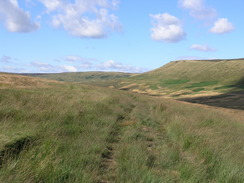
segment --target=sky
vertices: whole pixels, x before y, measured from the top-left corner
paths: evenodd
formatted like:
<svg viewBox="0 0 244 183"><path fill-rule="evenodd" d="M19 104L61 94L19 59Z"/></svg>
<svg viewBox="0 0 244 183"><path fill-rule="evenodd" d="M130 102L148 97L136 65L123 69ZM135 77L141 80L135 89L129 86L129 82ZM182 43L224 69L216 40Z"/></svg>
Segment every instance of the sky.
<svg viewBox="0 0 244 183"><path fill-rule="evenodd" d="M175 60L202 59L228 59L244 57L244 10L244 0L121 0L0 0L0 72L29 73L49 73L95 71L135 72L140 73L155 69Z"/></svg>

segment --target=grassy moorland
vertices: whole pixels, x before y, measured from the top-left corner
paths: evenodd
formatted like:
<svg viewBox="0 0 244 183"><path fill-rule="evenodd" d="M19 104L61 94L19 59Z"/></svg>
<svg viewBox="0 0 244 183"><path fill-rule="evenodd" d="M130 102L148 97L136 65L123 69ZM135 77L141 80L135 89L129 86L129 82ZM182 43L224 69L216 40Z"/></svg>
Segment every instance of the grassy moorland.
<svg viewBox="0 0 244 183"><path fill-rule="evenodd" d="M58 80L85 83L91 85L108 87L113 88L117 88L123 90L128 90L137 93L141 93L154 96L160 96L182 100L190 102L237 109L244 109L244 102L243 98L244 94L244 76L243 72L244 68L244 59L231 59L227 60L186 60L170 62L162 67L145 73L139 74L116 73L96 72L72 73L46 74L28 74L34 76Z"/></svg>
<svg viewBox="0 0 244 183"><path fill-rule="evenodd" d="M41 79L35 87L30 87L27 81L34 79L26 77L20 79L16 76L14 81L17 88L12 85L10 80L7 84L1 85L0 92L0 182L9 183L42 183L66 182L79 183L142 183L197 182L206 183L213 182L240 183L244 182L244 116L243 111L222 109L184 103L176 101L99 87L70 83L47 82Z"/></svg>
<svg viewBox="0 0 244 183"><path fill-rule="evenodd" d="M167 96L176 98L183 97L192 96L220 94L228 92L234 90L239 90L244 89L244 76L243 72L244 68L244 59L233 59L229 60L195 60L177 61L171 62L162 67L149 72L148 72L125 79L123 83L121 83L122 89L145 93L150 94Z"/></svg>
<svg viewBox="0 0 244 183"><path fill-rule="evenodd" d="M30 74L22 74L28 76L37 77L55 80L62 81L72 82L87 83L92 84L98 86L109 86L113 85L114 86L118 86L115 84L119 83L116 81L119 80L123 78L127 78L137 74L128 73L116 72L77 72L73 73L63 73L43 74L34 74L36 73Z"/></svg>
<svg viewBox="0 0 244 183"><path fill-rule="evenodd" d="M228 60L191 60L173 61L157 69L145 73L139 74L108 72L92 72L70 73L44 74L26 74L29 76L39 77L61 81L77 82L90 84L97 86L104 86L106 87L111 86L125 90L152 95L156 95L173 98L180 98L216 95L244 89L244 76L243 72L244 68L244 59L230 59Z"/></svg>

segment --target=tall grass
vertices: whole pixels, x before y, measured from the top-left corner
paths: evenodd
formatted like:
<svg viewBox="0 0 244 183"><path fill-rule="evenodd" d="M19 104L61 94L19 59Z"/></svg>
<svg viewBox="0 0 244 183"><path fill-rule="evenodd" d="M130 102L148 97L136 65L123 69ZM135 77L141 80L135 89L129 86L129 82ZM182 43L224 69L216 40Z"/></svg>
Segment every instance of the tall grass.
<svg viewBox="0 0 244 183"><path fill-rule="evenodd" d="M238 118L239 113L232 113L228 114L219 109L210 109L142 95L133 94L121 91L75 84L69 85L60 84L49 88L29 89L0 89L0 152L4 151L8 144L13 144L19 139L27 137L33 137L32 144L21 149L20 153L14 155L13 151L0 157L2 164L0 171L0 182L8 183L31 182L80 182L88 183L99 182L134 183L191 182L230 182L244 182L244 157L243 153L244 141L244 128L242 118Z"/></svg>

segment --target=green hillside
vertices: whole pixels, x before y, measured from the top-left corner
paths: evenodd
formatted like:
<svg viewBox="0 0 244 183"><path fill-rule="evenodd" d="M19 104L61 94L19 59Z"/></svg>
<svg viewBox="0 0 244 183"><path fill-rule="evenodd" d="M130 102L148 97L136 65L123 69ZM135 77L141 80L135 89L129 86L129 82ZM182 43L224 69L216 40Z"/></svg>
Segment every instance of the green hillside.
<svg viewBox="0 0 244 183"><path fill-rule="evenodd" d="M37 182L54 183L100 183L104 182L119 183L164 183L186 182L193 183L197 182L206 183L213 182L240 183L244 182L244 160L243 151L244 143L243 136L244 128L243 124L244 116L243 111L236 111L198 106L175 101L110 89L72 83L62 83L40 80L35 86L30 87L29 83L37 79L23 76L8 75L14 79L9 79L8 85L0 85L0 182L9 183ZM19 85L15 88L10 82L14 82ZM8 76L4 75L5 79L0 81L0 83L4 82Z"/></svg>
<svg viewBox="0 0 244 183"><path fill-rule="evenodd" d="M94 72L72 73L44 74L24 74L32 76L52 79L62 81L78 82L95 86L100 86L132 91L132 92L145 94L154 96L158 96L177 99L190 102L222 107L238 109L244 109L244 99L243 101L244 93L244 59L231 59L227 60L190 60L174 61L167 64L160 68L141 74L135 74L107 72Z"/></svg>
<svg viewBox="0 0 244 183"><path fill-rule="evenodd" d="M25 75L63 81L84 83L99 86L110 87L112 86L124 90L129 90L134 92L152 95L177 98L196 97L200 96L217 95L234 91L239 91L244 89L244 59L231 59L227 60L191 60L173 61L157 69L145 73L139 74L112 72L89 72L67 73L45 74L23 74Z"/></svg>
<svg viewBox="0 0 244 183"><path fill-rule="evenodd" d="M224 93L231 90L236 89L244 89L244 59L233 59L231 60L201 60L189 61L191 60L175 61L171 62L162 67L152 71L138 75L134 76L124 80L121 84L121 89L134 91L144 93L150 94L167 96L174 97L182 97L194 95L199 94L217 94Z"/></svg>

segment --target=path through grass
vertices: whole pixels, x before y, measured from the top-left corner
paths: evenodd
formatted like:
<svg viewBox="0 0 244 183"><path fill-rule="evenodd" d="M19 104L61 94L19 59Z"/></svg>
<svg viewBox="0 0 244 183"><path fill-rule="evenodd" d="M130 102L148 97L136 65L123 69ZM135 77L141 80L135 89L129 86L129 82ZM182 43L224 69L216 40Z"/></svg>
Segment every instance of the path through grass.
<svg viewBox="0 0 244 183"><path fill-rule="evenodd" d="M0 132L0 152L4 152L8 144L14 144L19 139L26 137L33 137L32 145L21 149L17 156L1 154L2 164L0 171L0 182L8 183L37 182L53 183L59 182L76 183L130 183L197 182L205 183L214 182L244 182L244 157L243 153L244 141L244 130L243 121L238 117L239 113L226 113L218 109L208 109L178 102L120 91L75 84L70 85L59 84L48 88L30 89L0 89L0 121L1 125Z"/></svg>

